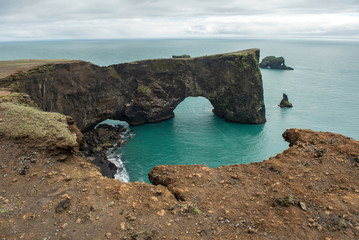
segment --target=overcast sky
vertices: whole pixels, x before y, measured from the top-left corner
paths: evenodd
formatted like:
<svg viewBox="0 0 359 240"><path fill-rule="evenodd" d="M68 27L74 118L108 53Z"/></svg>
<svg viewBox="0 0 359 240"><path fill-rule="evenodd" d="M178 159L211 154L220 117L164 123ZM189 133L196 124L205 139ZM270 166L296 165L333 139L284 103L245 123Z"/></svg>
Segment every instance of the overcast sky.
<svg viewBox="0 0 359 240"><path fill-rule="evenodd" d="M359 39L359 0L220 0L197 1L191 0L35 0L0 0L0 41L26 40L67 39L138 38L229 38L237 37L258 38L343 38Z"/></svg>

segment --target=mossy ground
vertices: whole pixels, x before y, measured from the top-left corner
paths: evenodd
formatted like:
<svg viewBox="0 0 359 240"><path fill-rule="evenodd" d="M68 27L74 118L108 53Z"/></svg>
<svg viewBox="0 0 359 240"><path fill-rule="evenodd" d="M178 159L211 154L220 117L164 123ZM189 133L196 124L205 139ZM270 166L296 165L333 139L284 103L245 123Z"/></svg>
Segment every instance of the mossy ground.
<svg viewBox="0 0 359 240"><path fill-rule="evenodd" d="M6 96L0 97L0 134L12 139L17 139L27 137L35 140L51 142L62 142L69 146L73 147L77 145L76 139L76 135L71 132L68 125L66 116L58 113L43 112L32 105L31 100L27 99L25 94L12 93Z"/></svg>
<svg viewBox="0 0 359 240"><path fill-rule="evenodd" d="M26 59L22 60L18 60L0 61L0 78L2 78L8 76L17 72L25 72L31 69L33 69L44 65L53 64L63 63L76 62L76 61L65 59ZM49 70L49 66L43 66L45 67L41 69L42 71Z"/></svg>

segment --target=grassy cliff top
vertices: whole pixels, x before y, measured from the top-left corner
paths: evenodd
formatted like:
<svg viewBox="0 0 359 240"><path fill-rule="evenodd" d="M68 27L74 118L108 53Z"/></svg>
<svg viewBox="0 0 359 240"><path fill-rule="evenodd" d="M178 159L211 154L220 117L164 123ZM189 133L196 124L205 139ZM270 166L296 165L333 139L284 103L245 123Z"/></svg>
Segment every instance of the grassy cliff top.
<svg viewBox="0 0 359 240"><path fill-rule="evenodd" d="M0 78L3 78L9 75L13 74L17 72L30 70L30 69L38 67L43 65L63 63L78 62L74 60L62 59L24 59L22 60L18 60L0 61Z"/></svg>
<svg viewBox="0 0 359 240"><path fill-rule="evenodd" d="M67 116L58 113L46 112L40 111L30 99L28 95L20 93L13 93L2 91L4 93L0 95L0 135L6 138L15 139L28 138L37 143L43 143L47 145L52 145L61 148L73 148L77 146L76 135L70 131L67 119Z"/></svg>

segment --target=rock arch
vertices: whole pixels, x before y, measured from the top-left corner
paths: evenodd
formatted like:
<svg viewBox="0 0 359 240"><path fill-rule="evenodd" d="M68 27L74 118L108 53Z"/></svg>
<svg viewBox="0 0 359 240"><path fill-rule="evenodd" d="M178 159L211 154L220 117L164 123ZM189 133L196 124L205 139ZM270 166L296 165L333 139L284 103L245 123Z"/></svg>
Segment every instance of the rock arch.
<svg viewBox="0 0 359 240"><path fill-rule="evenodd" d="M108 118L124 120L133 125L138 125L150 122L156 122L169 119L174 116L173 111L179 103L189 96L202 96L208 99L214 107L213 112L220 117L228 121L253 124L259 124L265 122L265 108L263 98L263 90L261 74L258 65L259 49L251 49L238 52L208 56L194 58L162 59L146 60L114 65L106 67L100 67L87 62L78 62L43 66L26 72L11 76L7 82L18 90L28 93L37 104L44 110L58 112L72 116L81 130L85 130Z"/></svg>

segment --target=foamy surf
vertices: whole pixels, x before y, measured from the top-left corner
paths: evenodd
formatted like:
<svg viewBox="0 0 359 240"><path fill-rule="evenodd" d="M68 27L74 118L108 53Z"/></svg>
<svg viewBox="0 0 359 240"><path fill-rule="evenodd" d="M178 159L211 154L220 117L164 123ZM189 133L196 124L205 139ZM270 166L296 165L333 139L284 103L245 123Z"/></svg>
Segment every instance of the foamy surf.
<svg viewBox="0 0 359 240"><path fill-rule="evenodd" d="M124 164L122 161L122 155L120 151L121 146L125 144L128 140L132 138L136 135L129 129L129 125L127 122L109 119L108 119L101 123L104 123L109 124L114 126L119 125L125 126L127 130L125 132L121 133L121 139L112 148L108 149L107 154L107 160L114 164L116 166L117 170L116 175L115 173L114 178L123 182L129 182L130 178L129 174L126 169Z"/></svg>
<svg viewBox="0 0 359 240"><path fill-rule="evenodd" d="M123 182L129 182L130 178L128 173L121 159L121 154L117 152L114 148L110 148L108 152L108 161L112 162L117 167L117 171L115 175L114 174L114 178L119 180Z"/></svg>

